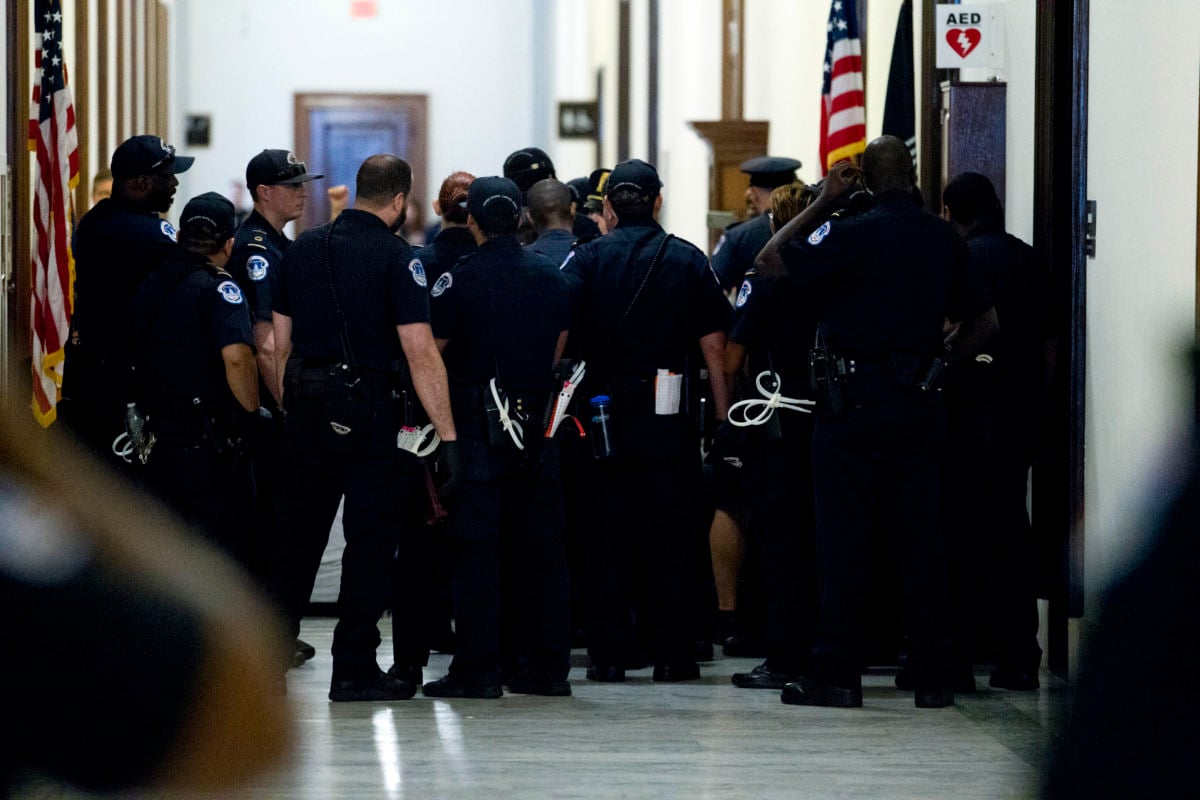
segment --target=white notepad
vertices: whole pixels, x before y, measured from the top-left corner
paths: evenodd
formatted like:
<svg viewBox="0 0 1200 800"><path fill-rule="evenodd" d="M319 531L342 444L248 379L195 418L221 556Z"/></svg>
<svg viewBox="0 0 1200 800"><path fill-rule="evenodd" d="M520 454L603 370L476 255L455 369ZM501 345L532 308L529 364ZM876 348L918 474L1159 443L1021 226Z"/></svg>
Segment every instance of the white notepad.
<svg viewBox="0 0 1200 800"><path fill-rule="evenodd" d="M655 413L659 415L674 415L679 413L680 409L682 382L683 374L675 374L666 369L658 369L655 381Z"/></svg>

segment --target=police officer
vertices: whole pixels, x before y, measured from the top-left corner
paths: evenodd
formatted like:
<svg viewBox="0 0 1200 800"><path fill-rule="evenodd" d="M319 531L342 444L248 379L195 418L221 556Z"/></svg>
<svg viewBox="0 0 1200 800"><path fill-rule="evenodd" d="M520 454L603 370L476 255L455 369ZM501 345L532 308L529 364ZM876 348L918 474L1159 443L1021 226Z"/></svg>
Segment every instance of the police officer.
<svg viewBox="0 0 1200 800"><path fill-rule="evenodd" d="M259 390L249 313L243 293L224 268L232 248L236 213L231 201L211 191L190 200L180 216L179 248L141 284L130 306L132 326L138 340L137 367L142 388L139 404L144 408L155 439L149 453L147 482L181 514L245 566L248 562L254 488L247 448L259 407Z"/></svg>
<svg viewBox="0 0 1200 800"><path fill-rule="evenodd" d="M535 183L548 178L557 178L553 162L542 149L534 147L528 147L513 152L506 159L503 165L503 177L510 179L519 187L523 197L523 214L518 234L519 241L523 244L530 244L536 237L536 233L528 214L528 204L526 195ZM577 210L573 223L573 232L577 238L599 235L600 231L593 221Z"/></svg>
<svg viewBox="0 0 1200 800"><path fill-rule="evenodd" d="M271 405L277 405L279 399L273 394L280 381L275 374L272 314L271 280L291 242L283 231L285 224L302 217L307 197L306 183L325 176L307 172L305 163L298 160L294 153L281 149L265 149L250 160L246 168L246 184L253 200L253 210L238 229L230 262L230 271L246 296L252 316L259 370L267 395L264 400Z"/></svg>
<svg viewBox="0 0 1200 800"><path fill-rule="evenodd" d="M461 204L466 201L468 189L476 177L468 172L458 171L446 177L441 185L438 196L434 201L434 210L441 218L440 227L434 239L417 252L424 266L429 287L435 286L442 274L449 271L459 259L475 251L477 245L467 226L467 211Z"/></svg>
<svg viewBox="0 0 1200 800"><path fill-rule="evenodd" d="M995 312L983 286L972 278L966 246L947 223L923 212L912 200L912 159L902 140L887 135L873 141L864 152L862 174L874 206L861 215L825 221L805 239L792 239L798 229L828 208L852 183L859 171L848 163L839 164L825 181L819 200L783 227L760 254L758 264L770 268L782 261L798 290L813 295L818 305L818 345L811 356L819 400L812 447L821 594L812 673L783 688L784 703L841 707L860 706L867 590L867 554L876 525L889 532L900 568L912 647L910 658L917 707L941 707L954 703L948 684L950 649L945 560L940 521L941 469L945 418L941 395L936 389L946 320L963 321L953 357L974 347L995 330Z"/></svg>
<svg viewBox="0 0 1200 800"><path fill-rule="evenodd" d="M724 290L729 291L741 285L745 273L752 267L759 252L772 235L768 217L771 205L770 197L773 189L796 181L795 170L801 167L801 162L796 159L764 156L750 159L740 164L740 170L749 175L750 182L745 198L755 214L750 219L729 225L712 253L712 265Z"/></svg>
<svg viewBox="0 0 1200 800"><path fill-rule="evenodd" d="M1003 210L990 179L978 173L965 172L952 179L943 192L944 216L967 241L973 263L990 289L1002 327L975 359L969 359L948 374L946 388L949 438L946 497L948 546L951 557L951 587L956 613L955 646L960 676L973 684L971 636L986 619L998 662L990 678L991 687L1018 690L1037 690L1041 651L1037 641L1038 619L1035 577L1036 551L1027 509L1028 473L1033 462L1046 378L1046 347L1053 334L1048 307L1048 275L1033 248L1005 231Z"/></svg>
<svg viewBox="0 0 1200 800"><path fill-rule="evenodd" d="M412 167L395 155L382 154L368 157L357 171L355 204L330 223L304 232L286 252L273 297L277 359L285 366L283 395L287 418L283 446L285 477L278 529L288 538L272 551L269 586L285 612L291 635L296 635L340 501L345 498L340 619L334 633L331 701L407 699L413 695L420 672L418 664L402 678L383 674L376 660L379 618L389 603L394 562L401 536L414 530L406 524L405 509L415 507L424 487L419 463L412 453L397 451L400 416L396 395L414 389L442 440L441 448L452 466L457 447L444 366L431 333L424 266L394 233L399 228L412 183Z"/></svg>
<svg viewBox="0 0 1200 800"><path fill-rule="evenodd" d="M522 671L503 676L511 691L542 695L570 695L568 587L557 448L544 434L544 414L551 390L553 367L565 342L568 310L566 282L556 263L517 243L515 236L520 214L520 192L510 179L484 176L470 186L467 224L480 247L438 280L431 291L434 334L445 356L464 472L450 510L458 646L447 676L423 686L427 697L500 697L503 665ZM502 619L514 622L501 639Z"/></svg>
<svg viewBox="0 0 1200 800"><path fill-rule="evenodd" d="M133 343L128 314L129 302L141 281L175 250L176 230L158 215L170 209L178 182L176 175L189 169L195 159L179 155L158 136L140 135L126 140L114 152L111 163L113 178L112 196L98 202L79 222L75 232L75 309L65 358L62 415L71 431L105 460L111 461L114 440L122 432L125 409L133 394Z"/></svg>
<svg viewBox="0 0 1200 800"><path fill-rule="evenodd" d="M527 195L531 220L538 238L528 246L531 251L544 256L556 264L561 265L577 239L572 231L572 206L569 187L554 179L547 179L534 184Z"/></svg>
<svg viewBox="0 0 1200 800"><path fill-rule="evenodd" d="M720 364L730 310L703 253L687 242L668 236L655 219L662 205L661 182L654 167L640 159L619 163L606 182L605 213L617 224L604 236L575 248L563 267L572 288L572 338L576 352L588 363L588 395L609 398L611 413L597 413L598 421L612 423L611 453L598 447L591 476L593 510L588 538L590 678L603 681L623 681L631 643L629 610L637 590L644 590L657 681L698 679L700 672L693 658L695 576L700 572L698 541L701 525L698 513L701 471L697 426L687 413L681 382L695 351L699 348L712 379L717 418L724 419L730 395ZM636 576L644 576L648 585L638 586Z"/></svg>

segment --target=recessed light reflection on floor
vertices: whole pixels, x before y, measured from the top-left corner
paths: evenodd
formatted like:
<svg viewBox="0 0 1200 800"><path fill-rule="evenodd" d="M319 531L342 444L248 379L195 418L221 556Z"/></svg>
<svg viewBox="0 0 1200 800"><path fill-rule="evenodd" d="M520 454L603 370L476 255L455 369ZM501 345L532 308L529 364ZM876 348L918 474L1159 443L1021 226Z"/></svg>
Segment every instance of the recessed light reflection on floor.
<svg viewBox="0 0 1200 800"><path fill-rule="evenodd" d="M374 731L374 742L381 771L383 787L388 798L403 798L403 771L399 740L392 709L388 708L381 708L374 713L372 720Z"/></svg>

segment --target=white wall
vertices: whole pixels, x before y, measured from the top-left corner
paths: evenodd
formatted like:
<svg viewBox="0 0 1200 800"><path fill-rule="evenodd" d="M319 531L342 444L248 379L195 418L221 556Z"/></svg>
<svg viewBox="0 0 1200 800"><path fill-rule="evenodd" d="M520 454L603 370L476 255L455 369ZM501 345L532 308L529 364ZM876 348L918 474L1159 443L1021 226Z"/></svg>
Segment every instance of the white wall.
<svg viewBox="0 0 1200 800"><path fill-rule="evenodd" d="M251 155L266 147L293 146L293 94L299 92L427 93L429 97L429 174L415 176L425 187L424 198L433 198L444 176L460 168L480 175L499 174L506 155L523 146L538 145L555 157L555 142L548 138L547 109L536 106L534 71L538 47L550 48L551 42L535 42L534 0L445 0L439 3L379 0L377 18L351 19L348 2L313 0L176 0L172 15L175 50L171 138L183 151L198 158L193 169L181 176L180 198L186 198L210 189L232 195ZM209 148L188 149L182 145L184 117L193 113L212 114L212 142Z"/></svg>
<svg viewBox="0 0 1200 800"><path fill-rule="evenodd" d="M1089 79L1088 196L1098 203L1097 257L1088 263L1086 462L1086 576L1093 587L1127 562L1128 551L1141 543L1145 530L1132 522L1149 483L1162 470L1167 449L1182 437L1190 384L1181 362L1181 348L1193 341L1195 305L1198 98L1200 94L1200 4L1190 0L1160 0L1152 7L1135 0L1091 2Z"/></svg>

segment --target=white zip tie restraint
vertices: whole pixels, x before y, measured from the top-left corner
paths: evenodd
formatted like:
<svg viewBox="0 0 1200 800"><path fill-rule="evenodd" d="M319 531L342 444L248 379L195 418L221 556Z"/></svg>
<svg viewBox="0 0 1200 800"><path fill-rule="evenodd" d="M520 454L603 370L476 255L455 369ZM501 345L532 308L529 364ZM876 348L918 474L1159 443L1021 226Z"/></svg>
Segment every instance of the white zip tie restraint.
<svg viewBox="0 0 1200 800"><path fill-rule="evenodd" d="M523 450L523 429L520 422L510 417L508 412L509 406L507 398L502 400L494 376L489 383L491 393L497 409L502 427L508 434L518 449Z"/></svg>
<svg viewBox="0 0 1200 800"><path fill-rule="evenodd" d="M562 387L556 399L549 424L544 434L544 438L551 438L556 434L563 419L567 416L566 411L576 388L582 381L586 373L586 361L579 361L575 366L570 376L563 381Z"/></svg>
<svg viewBox="0 0 1200 800"><path fill-rule="evenodd" d="M736 402L730 407L727 418L733 426L742 427L765 424L778 407L804 413L812 413L810 407L815 405L815 401L803 399L788 398L781 395L778 389L768 390L764 384L764 378L771 378L775 387L782 387L782 382L779 376L770 370L760 372L755 381L757 389L764 399L754 398ZM762 406L752 417L751 409ZM741 411L740 420L735 416L735 411Z"/></svg>
<svg viewBox="0 0 1200 800"><path fill-rule="evenodd" d="M411 453L420 458L430 455L439 445L441 441L432 424L428 424L422 428L407 426L402 427L397 436L397 448Z"/></svg>

